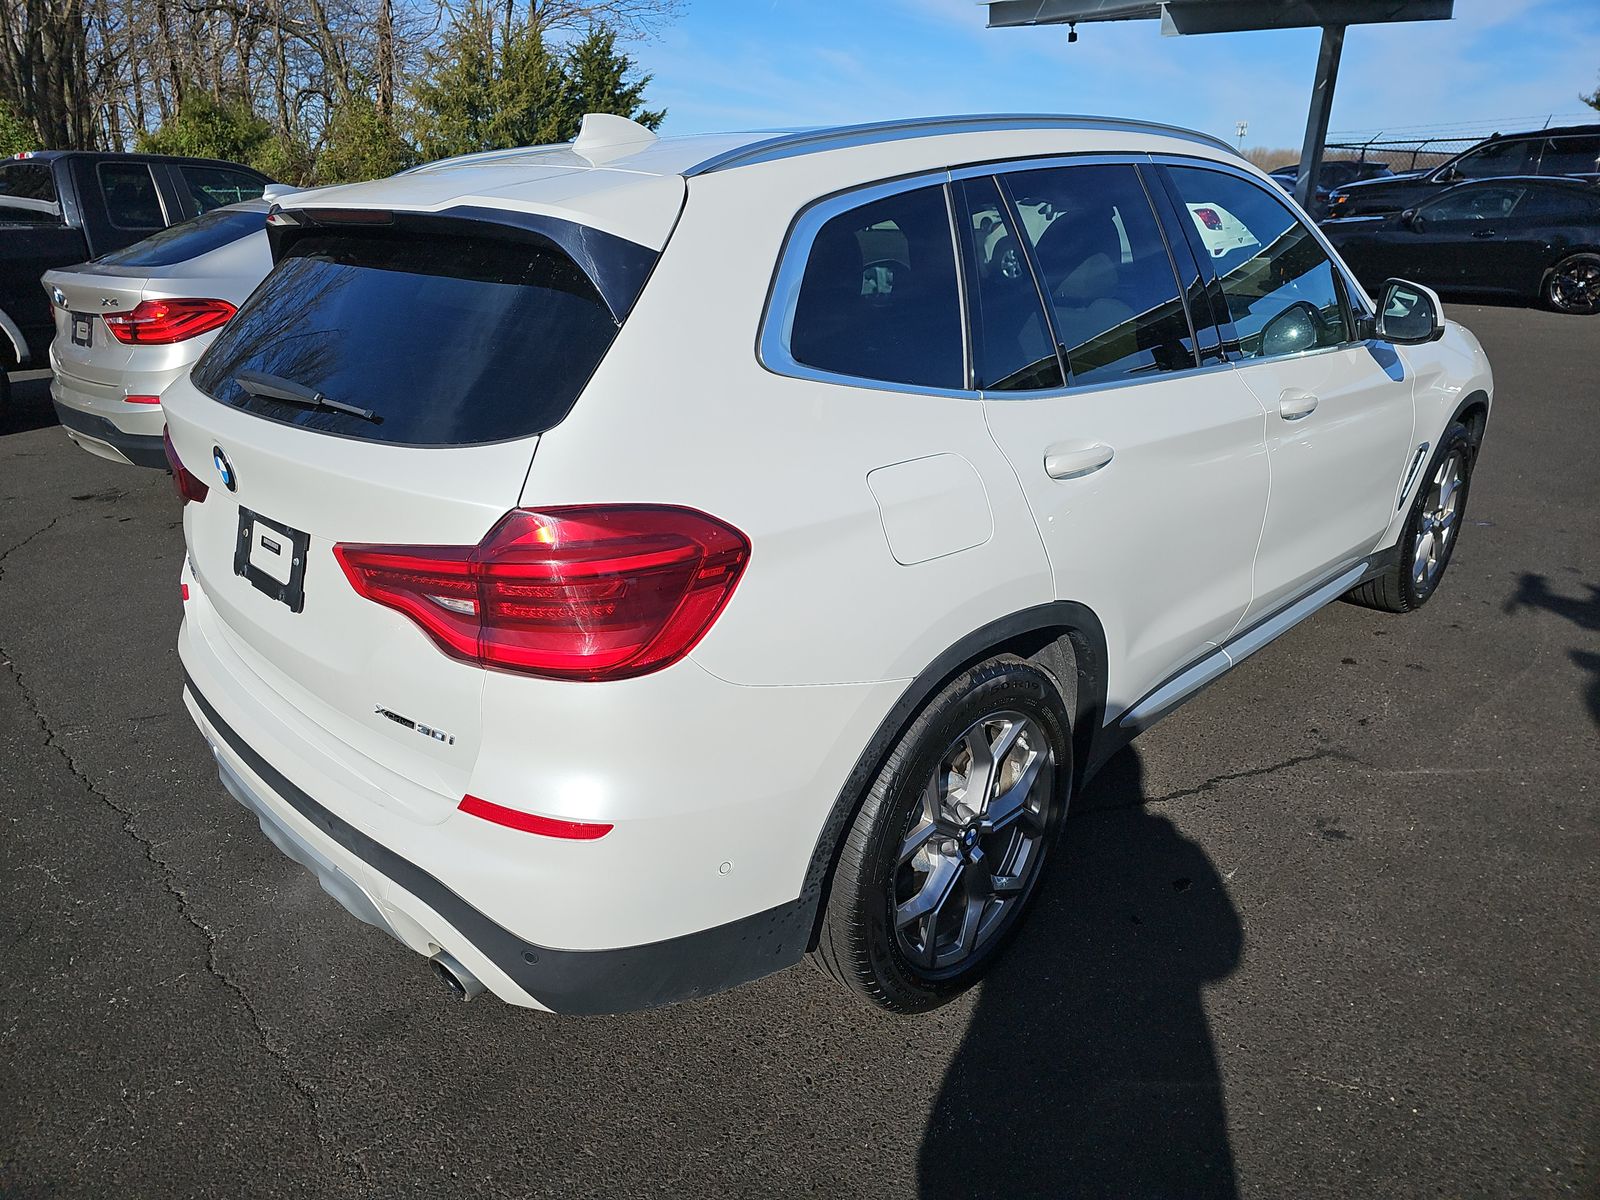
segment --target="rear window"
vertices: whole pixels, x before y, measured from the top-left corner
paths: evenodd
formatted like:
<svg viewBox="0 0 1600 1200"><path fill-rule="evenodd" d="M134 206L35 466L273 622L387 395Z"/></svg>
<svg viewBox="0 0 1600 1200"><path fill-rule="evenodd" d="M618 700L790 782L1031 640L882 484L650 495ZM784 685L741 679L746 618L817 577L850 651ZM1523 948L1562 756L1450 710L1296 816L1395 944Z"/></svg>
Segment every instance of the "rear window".
<svg viewBox="0 0 1600 1200"><path fill-rule="evenodd" d="M196 365L192 382L222 403L283 423L362 440L417 446L480 444L542 433L564 418L619 328L594 285L567 255L543 242L374 230L349 230L303 234ZM252 395L235 378L241 370L264 374L319 393L337 404L371 411L371 417Z"/></svg>
<svg viewBox="0 0 1600 1200"><path fill-rule="evenodd" d="M265 231L265 215L264 211L215 210L189 221L172 226L126 248L104 255L96 261L103 265L130 267L159 267L177 264L221 248L251 234Z"/></svg>
<svg viewBox="0 0 1600 1200"><path fill-rule="evenodd" d="M51 168L47 163L13 162L0 165L0 224L56 225L61 223L61 213Z"/></svg>

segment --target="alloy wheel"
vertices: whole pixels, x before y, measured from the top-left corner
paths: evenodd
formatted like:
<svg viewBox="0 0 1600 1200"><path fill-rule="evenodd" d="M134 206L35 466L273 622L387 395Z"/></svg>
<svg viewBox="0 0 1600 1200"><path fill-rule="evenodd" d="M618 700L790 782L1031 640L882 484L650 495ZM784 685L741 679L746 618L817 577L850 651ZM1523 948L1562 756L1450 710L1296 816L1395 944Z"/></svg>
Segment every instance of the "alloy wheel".
<svg viewBox="0 0 1600 1200"><path fill-rule="evenodd" d="M927 780L903 836L892 888L893 920L898 948L921 971L942 973L958 970L993 941L1027 897L1038 875L1055 784L1055 755L1048 739L1035 720L1012 710L984 716L950 744Z"/></svg>
<svg viewBox="0 0 1600 1200"><path fill-rule="evenodd" d="M1557 266L1550 280L1548 292L1552 305L1561 311L1573 313L1593 313L1600 309L1600 255L1579 255L1567 260Z"/></svg>
<svg viewBox="0 0 1600 1200"><path fill-rule="evenodd" d="M1426 594L1436 583L1445 566L1457 532L1465 477L1465 460L1461 450L1455 450L1441 462L1432 480L1420 515L1413 549L1412 582L1418 594Z"/></svg>

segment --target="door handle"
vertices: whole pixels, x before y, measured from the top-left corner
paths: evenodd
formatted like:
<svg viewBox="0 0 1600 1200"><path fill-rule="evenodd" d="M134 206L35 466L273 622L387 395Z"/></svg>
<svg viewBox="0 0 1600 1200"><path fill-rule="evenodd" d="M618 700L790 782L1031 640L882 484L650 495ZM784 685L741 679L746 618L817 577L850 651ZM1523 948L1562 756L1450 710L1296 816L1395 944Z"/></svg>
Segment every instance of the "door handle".
<svg viewBox="0 0 1600 1200"><path fill-rule="evenodd" d="M1474 239L1487 239L1495 236L1495 231L1492 229L1481 230L1473 231L1470 236Z"/></svg>
<svg viewBox="0 0 1600 1200"><path fill-rule="evenodd" d="M1098 443L1087 446L1057 445L1046 450L1044 461L1045 472L1051 477L1060 480L1082 477L1102 468L1113 460L1114 452L1112 447Z"/></svg>
<svg viewBox="0 0 1600 1200"><path fill-rule="evenodd" d="M1281 391L1279 405L1280 416L1287 421L1300 420L1314 411L1319 403L1318 396L1300 389L1291 388Z"/></svg>

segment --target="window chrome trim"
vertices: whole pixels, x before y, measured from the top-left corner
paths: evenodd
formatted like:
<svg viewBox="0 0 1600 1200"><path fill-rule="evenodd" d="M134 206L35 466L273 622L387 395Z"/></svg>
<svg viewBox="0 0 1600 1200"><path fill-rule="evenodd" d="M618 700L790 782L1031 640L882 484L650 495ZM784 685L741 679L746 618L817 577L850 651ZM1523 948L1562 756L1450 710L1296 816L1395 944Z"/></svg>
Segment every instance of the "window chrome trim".
<svg viewBox="0 0 1600 1200"><path fill-rule="evenodd" d="M1289 210L1312 234L1344 279L1352 317L1375 316L1375 307L1367 293L1315 221L1299 207L1294 198L1269 182L1264 185L1262 179L1232 163L1201 157L1162 153L1149 155L1149 159L1153 165L1209 169L1235 176L1254 185L1284 204ZM1356 329L1352 327L1352 344L1362 344L1362 339L1355 338Z"/></svg>
<svg viewBox="0 0 1600 1200"><path fill-rule="evenodd" d="M1194 130L1128 118L1105 118L1077 115L1045 114L997 114L922 118L813 129L781 134L717 154L683 170L685 179L729 169L851 147L957 134L1025 130L1093 131L1150 134L1190 141L1236 155L1236 151L1221 139Z"/></svg>
<svg viewBox="0 0 1600 1200"><path fill-rule="evenodd" d="M960 180L988 175L998 176L1031 171L1073 166L1120 165L1127 164L1138 165L1150 162L1150 154L1143 152L1104 152L1063 153L1052 151L1043 155L968 163L951 169L952 180ZM1197 159L1193 161L1214 161L1207 159Z"/></svg>
<svg viewBox="0 0 1600 1200"><path fill-rule="evenodd" d="M817 234L827 221L840 214L891 196L928 187L941 188L956 264L958 299L962 315L963 383L971 383L970 350L961 273L960 248L952 213L948 170L940 169L835 193L815 201L799 212L786 235L769 293L758 336L757 359L763 369L780 376L893 393L976 399L979 393L969 387L945 388L830 372L798 362L790 350L795 312L805 271Z"/></svg>
<svg viewBox="0 0 1600 1200"><path fill-rule="evenodd" d="M1144 375L1128 376L1113 380L1073 384L1060 388L1025 391L979 392L981 398L987 401L999 401L1037 399L1069 399L1092 396L1107 391L1118 390L1135 386L1160 384L1233 369L1242 364L1225 361Z"/></svg>

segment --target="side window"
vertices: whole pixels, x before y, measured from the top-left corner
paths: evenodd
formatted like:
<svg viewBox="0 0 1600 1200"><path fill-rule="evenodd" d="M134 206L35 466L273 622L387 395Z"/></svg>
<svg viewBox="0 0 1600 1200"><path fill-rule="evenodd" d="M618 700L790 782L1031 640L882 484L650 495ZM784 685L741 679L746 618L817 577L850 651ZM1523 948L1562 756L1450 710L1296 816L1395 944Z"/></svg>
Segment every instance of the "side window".
<svg viewBox="0 0 1600 1200"><path fill-rule="evenodd" d="M113 226L123 229L160 229L166 224L150 167L143 163L124 163L108 162L99 164L98 175L109 218Z"/></svg>
<svg viewBox="0 0 1600 1200"><path fill-rule="evenodd" d="M965 388L964 345L952 230L943 186L928 186L881 198L832 217L819 228L809 250L794 309L787 349L796 363L831 373L891 383L954 389Z"/></svg>
<svg viewBox="0 0 1600 1200"><path fill-rule="evenodd" d="M1239 176L1202 168L1170 167L1170 175L1190 219L1199 249L1212 263L1238 342L1238 353L1245 358L1267 357L1344 344L1352 339L1335 266L1316 239L1283 202L1258 185Z"/></svg>
<svg viewBox="0 0 1600 1200"><path fill-rule="evenodd" d="M190 193L201 214L218 207L258 198L263 194L264 184L253 176L240 171L221 168L183 166L179 168L185 186Z"/></svg>
<svg viewBox="0 0 1600 1200"><path fill-rule="evenodd" d="M1513 185L1473 185L1457 188L1419 207L1417 215L1429 223L1448 221L1478 221L1502 219L1509 216L1527 192L1527 188Z"/></svg>
<svg viewBox="0 0 1600 1200"><path fill-rule="evenodd" d="M957 182L958 211L964 259L976 388L996 392L1058 388L1064 383L1052 333L1046 318L1032 268L993 177L981 177Z"/></svg>
<svg viewBox="0 0 1600 1200"><path fill-rule="evenodd" d="M0 164L0 225L57 225L63 222L51 168L48 164L22 161Z"/></svg>
<svg viewBox="0 0 1600 1200"><path fill-rule="evenodd" d="M1493 143L1466 154L1454 164L1458 176L1466 179L1491 178L1527 173L1532 170L1537 144L1528 138Z"/></svg>
<svg viewBox="0 0 1600 1200"><path fill-rule="evenodd" d="M1135 167L1131 165L1093 165L1015 172L1004 176L1051 311L1072 384L1097 383L1194 367L1196 363L1187 315L1167 247Z"/></svg>
<svg viewBox="0 0 1600 1200"><path fill-rule="evenodd" d="M1556 136L1545 141L1537 172L1542 175L1591 174L1600 171L1600 135Z"/></svg>
<svg viewBox="0 0 1600 1200"><path fill-rule="evenodd" d="M1600 196L1587 189L1542 186L1530 188L1516 210L1519 220L1550 223L1565 222L1577 223L1600 222Z"/></svg>

